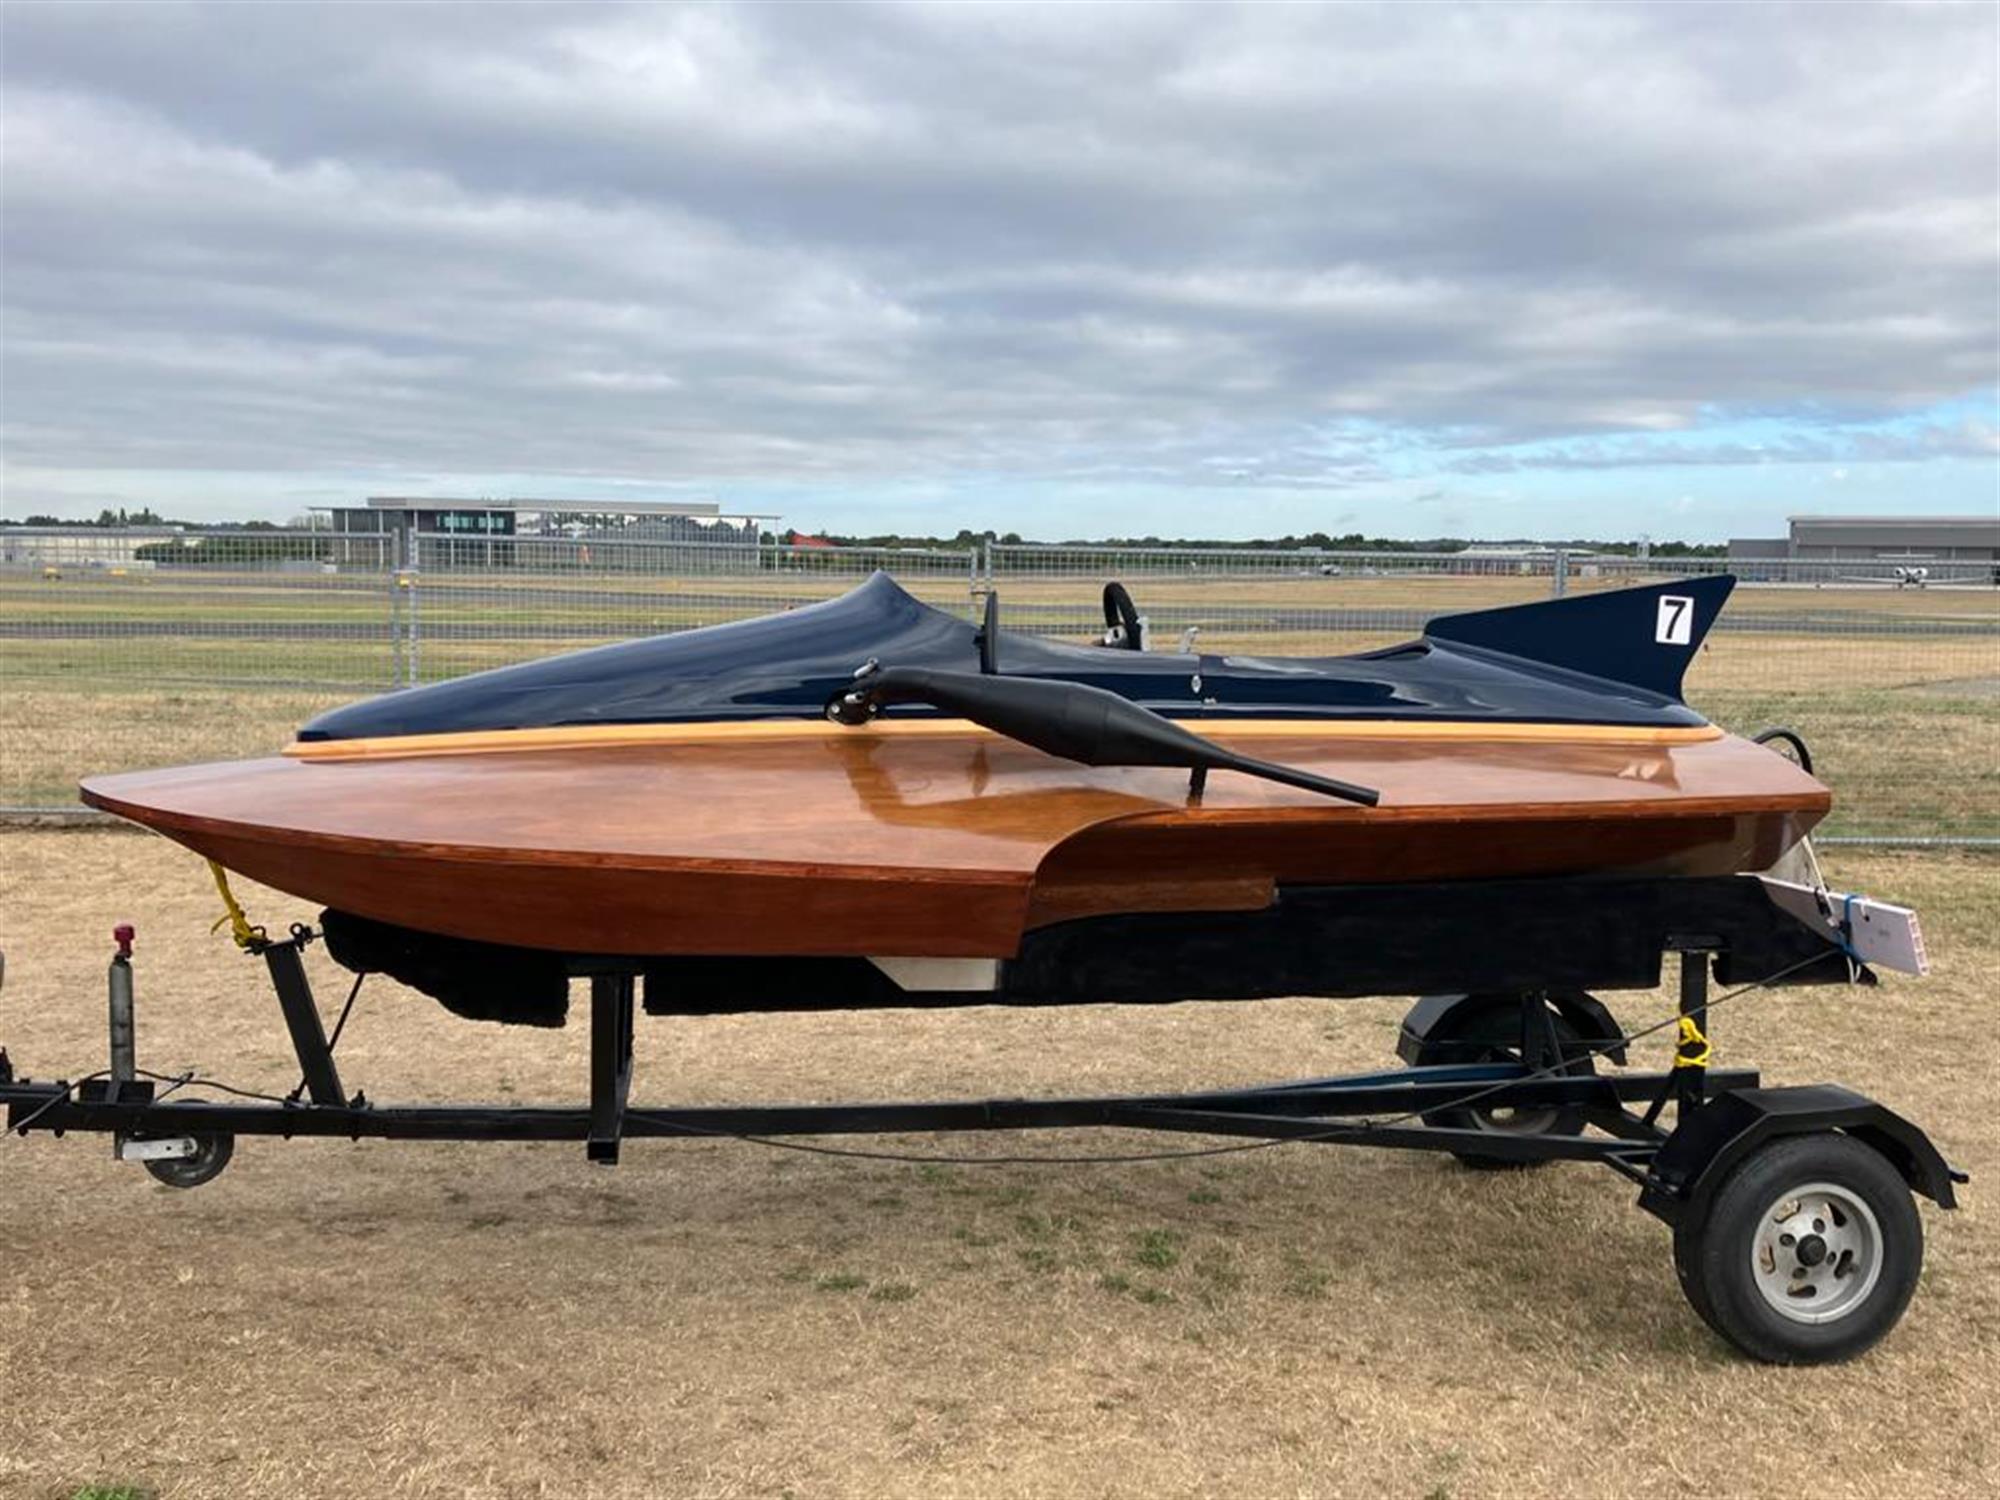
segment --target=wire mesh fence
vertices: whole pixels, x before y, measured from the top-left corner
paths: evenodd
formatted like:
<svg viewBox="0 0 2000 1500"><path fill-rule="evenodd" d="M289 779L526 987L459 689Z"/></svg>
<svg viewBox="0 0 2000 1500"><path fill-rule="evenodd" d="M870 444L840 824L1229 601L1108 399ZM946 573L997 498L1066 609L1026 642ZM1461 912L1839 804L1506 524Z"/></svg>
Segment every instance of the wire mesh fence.
<svg viewBox="0 0 2000 1500"><path fill-rule="evenodd" d="M627 540L614 537L400 537L312 532L35 531L0 528L0 809L72 806L75 778L90 771L269 753L312 713L353 698L561 651L770 613L835 596L881 568L929 604L967 612L988 588L1000 592L1006 628L1086 640L1102 629L1102 584L1123 579L1148 618L1154 649L1254 655L1340 655L1409 640L1435 615L1730 570L1742 583L1688 677L1689 700L1722 725L1741 732L1784 723L1806 735L1839 802L1829 833L1859 837L2000 841L2000 598L1991 564L1635 559L1526 548L1446 553L1007 545L933 550Z"/></svg>
<svg viewBox="0 0 2000 1500"><path fill-rule="evenodd" d="M560 650L706 626L798 607L842 594L877 570L888 571L925 602L963 611L968 608L976 576L977 553L965 550L666 544L617 540L539 539L495 553L479 540L417 536L397 586L403 682L433 681Z"/></svg>

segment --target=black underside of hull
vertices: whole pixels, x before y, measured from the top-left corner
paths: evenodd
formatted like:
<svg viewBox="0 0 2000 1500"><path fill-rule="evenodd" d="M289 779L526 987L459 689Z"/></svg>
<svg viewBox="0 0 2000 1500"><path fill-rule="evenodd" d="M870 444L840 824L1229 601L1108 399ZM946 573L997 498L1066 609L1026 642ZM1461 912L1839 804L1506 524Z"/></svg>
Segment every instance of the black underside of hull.
<svg viewBox="0 0 2000 1500"><path fill-rule="evenodd" d="M1287 889L1263 911L1116 915L1056 924L1028 932L1016 957L1001 963L994 990L907 991L863 957L671 957L610 959L513 948L433 936L337 912L324 913L323 927L332 957L356 972L380 972L431 995L459 1016L515 1024L562 1026L571 976L608 972L640 973L646 1011L663 1016L990 1005L1144 1004L1295 996L1349 998L1436 992L1649 989L1660 983L1663 953L1685 948L1712 953L1719 982L1845 983L1848 963L1838 947L1776 906L1754 876L1700 878L1502 881Z"/></svg>

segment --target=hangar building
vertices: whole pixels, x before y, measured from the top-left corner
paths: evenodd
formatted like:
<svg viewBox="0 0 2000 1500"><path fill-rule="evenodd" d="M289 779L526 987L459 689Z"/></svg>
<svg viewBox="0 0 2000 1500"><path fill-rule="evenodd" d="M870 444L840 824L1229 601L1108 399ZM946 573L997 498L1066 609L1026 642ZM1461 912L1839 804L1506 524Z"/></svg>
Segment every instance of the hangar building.
<svg viewBox="0 0 2000 1500"><path fill-rule="evenodd" d="M1788 560L1807 562L1960 563L2000 563L2000 510L1985 516L1930 517L1880 516L1792 516L1787 538L1732 538L1728 543L1731 561Z"/></svg>

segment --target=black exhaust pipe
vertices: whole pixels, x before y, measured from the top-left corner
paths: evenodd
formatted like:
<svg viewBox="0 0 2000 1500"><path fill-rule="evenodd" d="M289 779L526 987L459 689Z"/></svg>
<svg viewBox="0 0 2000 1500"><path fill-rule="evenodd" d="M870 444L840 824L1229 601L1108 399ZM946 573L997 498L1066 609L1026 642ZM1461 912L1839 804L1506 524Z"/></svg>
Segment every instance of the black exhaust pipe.
<svg viewBox="0 0 2000 1500"><path fill-rule="evenodd" d="M852 725L865 723L890 704L917 703L932 706L1052 755L1092 766L1154 766L1187 768L1192 774L1190 792L1199 795L1209 770L1229 770L1368 806L1378 805L1379 791L1237 754L1136 703L1101 688L1065 680L974 674L909 667L877 668L837 696L826 706L829 719Z"/></svg>

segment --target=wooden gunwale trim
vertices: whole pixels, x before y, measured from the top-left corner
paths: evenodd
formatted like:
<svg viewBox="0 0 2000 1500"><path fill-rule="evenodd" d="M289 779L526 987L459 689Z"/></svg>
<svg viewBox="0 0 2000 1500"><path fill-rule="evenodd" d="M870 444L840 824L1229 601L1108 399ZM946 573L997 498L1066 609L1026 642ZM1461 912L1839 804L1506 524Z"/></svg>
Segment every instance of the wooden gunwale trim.
<svg viewBox="0 0 2000 1500"><path fill-rule="evenodd" d="M327 762L678 744L811 740L856 737L1000 737L967 720L947 718L897 718L848 727L820 719L777 719L554 727L441 733L292 742L281 754L296 761ZM1713 724L1659 727L1547 722L1489 723L1460 720L1365 719L1257 719L1196 718L1176 720L1184 726L1221 739L1287 738L1369 741L1446 741L1512 743L1668 745L1702 743L1722 738L1725 732Z"/></svg>

